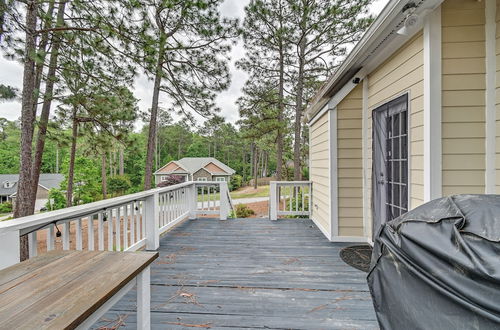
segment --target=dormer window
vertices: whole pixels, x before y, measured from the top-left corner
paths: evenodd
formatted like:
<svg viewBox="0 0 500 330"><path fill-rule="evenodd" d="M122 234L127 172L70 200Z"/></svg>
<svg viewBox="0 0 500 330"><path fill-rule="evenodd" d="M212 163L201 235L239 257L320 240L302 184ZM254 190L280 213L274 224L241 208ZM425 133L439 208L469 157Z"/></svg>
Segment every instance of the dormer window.
<svg viewBox="0 0 500 330"><path fill-rule="evenodd" d="M3 184L3 188L7 188L5 189L12 188L15 184L15 182L13 182L5 181Z"/></svg>

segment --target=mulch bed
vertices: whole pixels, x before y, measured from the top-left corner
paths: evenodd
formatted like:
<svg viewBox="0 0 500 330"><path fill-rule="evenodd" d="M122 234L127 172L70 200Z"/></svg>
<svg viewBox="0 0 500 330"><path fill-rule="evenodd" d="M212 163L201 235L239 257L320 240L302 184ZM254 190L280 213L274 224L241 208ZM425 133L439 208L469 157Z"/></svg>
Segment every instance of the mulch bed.
<svg viewBox="0 0 500 330"><path fill-rule="evenodd" d="M369 245L354 245L342 249L340 252L340 256L343 261L349 265L361 271L368 272L370 268L371 257L372 253L372 247Z"/></svg>

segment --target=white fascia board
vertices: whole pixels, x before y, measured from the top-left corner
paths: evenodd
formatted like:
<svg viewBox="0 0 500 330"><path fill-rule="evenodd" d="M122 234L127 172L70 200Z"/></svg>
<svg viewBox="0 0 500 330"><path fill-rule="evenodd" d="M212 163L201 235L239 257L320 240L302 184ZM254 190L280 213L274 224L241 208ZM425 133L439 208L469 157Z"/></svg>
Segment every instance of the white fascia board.
<svg viewBox="0 0 500 330"><path fill-rule="evenodd" d="M325 106L310 119L308 125L310 126L314 124L326 111L334 109L359 83L357 84L351 81L344 85L328 102ZM364 69L362 69L357 72L353 78L359 78L361 84L362 79L364 79L366 75Z"/></svg>

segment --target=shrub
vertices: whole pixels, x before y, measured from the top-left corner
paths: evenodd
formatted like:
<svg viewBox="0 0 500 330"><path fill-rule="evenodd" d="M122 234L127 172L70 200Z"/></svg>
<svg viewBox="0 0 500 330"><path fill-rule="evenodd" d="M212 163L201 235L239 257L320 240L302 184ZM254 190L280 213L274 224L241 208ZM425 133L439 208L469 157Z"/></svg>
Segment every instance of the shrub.
<svg viewBox="0 0 500 330"><path fill-rule="evenodd" d="M242 204L238 204L237 206L236 204L236 217L239 218L246 218L252 215L255 215L255 212L251 209L246 206L247 205Z"/></svg>
<svg viewBox="0 0 500 330"><path fill-rule="evenodd" d="M117 176L113 176L108 179L108 186L109 192L113 195L122 195L130 189L131 185L130 181L128 177L124 175L115 175Z"/></svg>
<svg viewBox="0 0 500 330"><path fill-rule="evenodd" d="M166 180L163 181L157 184L157 187L165 187L173 185L178 184L185 182L185 177L177 175L168 175Z"/></svg>
<svg viewBox="0 0 500 330"><path fill-rule="evenodd" d="M53 188L49 190L48 197L48 201L46 205L47 210L54 210L61 209L66 207L66 198L64 194L60 189ZM52 206L51 203L51 199L52 201Z"/></svg>
<svg viewBox="0 0 500 330"><path fill-rule="evenodd" d="M236 174L231 177L229 185L229 188L231 191L240 188L243 184L243 177L240 175L239 175Z"/></svg>
<svg viewBox="0 0 500 330"><path fill-rule="evenodd" d="M12 212L12 210L13 206L11 202L3 202L5 203L0 203L0 213L8 213Z"/></svg>

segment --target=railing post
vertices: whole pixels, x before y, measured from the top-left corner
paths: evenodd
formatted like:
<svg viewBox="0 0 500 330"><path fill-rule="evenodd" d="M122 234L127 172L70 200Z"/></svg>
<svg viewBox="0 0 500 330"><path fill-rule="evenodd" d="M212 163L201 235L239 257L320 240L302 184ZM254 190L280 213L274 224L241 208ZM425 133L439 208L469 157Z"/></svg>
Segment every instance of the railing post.
<svg viewBox="0 0 500 330"><path fill-rule="evenodd" d="M3 269L20 262L20 234L19 230L13 230L0 234L0 269Z"/></svg>
<svg viewBox="0 0 500 330"><path fill-rule="evenodd" d="M312 217L312 201L313 193L312 188L313 190L312 182L309 182L309 183L308 206L309 217Z"/></svg>
<svg viewBox="0 0 500 330"><path fill-rule="evenodd" d="M220 190L219 188L220 194L220 204L219 208L220 212L220 219L218 220L227 220L227 218L229 211L229 205L228 192L229 194L227 182L220 182Z"/></svg>
<svg viewBox="0 0 500 330"><path fill-rule="evenodd" d="M157 250L159 247L159 192L155 192L145 198L144 203L144 210L146 238L146 250Z"/></svg>
<svg viewBox="0 0 500 330"><path fill-rule="evenodd" d="M187 189L187 193L189 214L189 219L191 220L196 219L197 213L196 215L198 201L197 200L197 190L196 183L193 182L189 187L189 189Z"/></svg>
<svg viewBox="0 0 500 330"><path fill-rule="evenodd" d="M277 182L271 180L270 185L270 193L269 204L270 220L277 220L278 218L277 212L278 208L277 191Z"/></svg>

